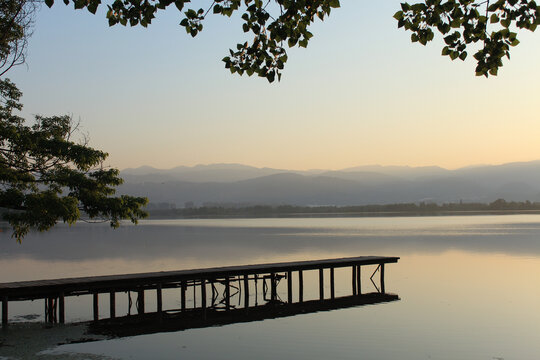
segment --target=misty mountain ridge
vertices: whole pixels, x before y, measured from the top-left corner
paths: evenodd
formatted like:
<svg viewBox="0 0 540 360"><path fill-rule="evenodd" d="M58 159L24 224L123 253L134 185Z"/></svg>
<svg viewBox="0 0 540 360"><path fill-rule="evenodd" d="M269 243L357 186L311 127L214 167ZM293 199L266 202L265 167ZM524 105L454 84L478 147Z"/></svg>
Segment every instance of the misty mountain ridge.
<svg viewBox="0 0 540 360"><path fill-rule="evenodd" d="M120 193L147 196L152 203L168 203L181 208L186 202L193 202L197 207L207 203L252 204L278 205L282 204L299 205L350 205L383 204L403 202L490 202L500 198L512 201L540 201L540 161L532 161L497 165L482 165L451 170L435 166L418 167L369 165L336 170L288 170L256 167L239 164L218 164L189 166L180 166L166 170L145 166L134 169L125 169L120 173L126 182L119 189Z"/></svg>

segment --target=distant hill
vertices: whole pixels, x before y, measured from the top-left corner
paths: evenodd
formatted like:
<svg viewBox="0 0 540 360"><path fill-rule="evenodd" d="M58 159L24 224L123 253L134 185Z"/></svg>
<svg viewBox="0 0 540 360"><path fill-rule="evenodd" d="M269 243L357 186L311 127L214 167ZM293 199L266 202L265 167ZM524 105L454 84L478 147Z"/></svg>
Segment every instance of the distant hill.
<svg viewBox="0 0 540 360"><path fill-rule="evenodd" d="M166 170L153 168L148 166L144 166L133 169L126 169L122 171L122 176L126 181L133 182L146 182L150 181L159 182L175 180L176 181L201 182L231 182L245 180L283 172L287 170L272 169L270 168L259 168L238 164L213 164L211 165L198 165L191 167L181 166Z"/></svg>
<svg viewBox="0 0 540 360"><path fill-rule="evenodd" d="M341 170L344 172L371 172L413 180L429 177L434 177L447 175L451 171L437 166L410 167L408 166L392 166L370 165L360 166Z"/></svg>
<svg viewBox="0 0 540 360"><path fill-rule="evenodd" d="M540 161L489 166L485 165L449 170L438 167L373 166L363 166L334 171L325 170L301 171L254 167L237 164L200 165L192 167L181 166L166 170L146 166L122 171L121 175L126 181L118 190L122 193L147 196L154 203L171 203L181 208L187 202L193 202L197 207L205 203L251 204L284 204L308 206L313 205L349 205L382 204L405 202L490 202L502 197L509 201L540 201Z"/></svg>

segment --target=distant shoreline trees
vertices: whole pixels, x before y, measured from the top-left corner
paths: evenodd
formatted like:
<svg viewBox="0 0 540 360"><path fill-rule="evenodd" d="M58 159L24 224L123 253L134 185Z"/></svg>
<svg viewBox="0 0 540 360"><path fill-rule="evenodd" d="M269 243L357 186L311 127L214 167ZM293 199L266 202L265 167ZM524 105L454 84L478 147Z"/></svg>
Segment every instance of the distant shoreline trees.
<svg viewBox="0 0 540 360"><path fill-rule="evenodd" d="M540 212L540 202L534 202L526 201L522 202L508 201L499 199L490 203L445 203L441 204L420 202L421 203L402 203L375 205L341 206L305 206L283 205L253 205L237 206L231 205L223 206L215 205L174 209L149 209L150 218L188 218L237 217L280 217L303 216L374 216L419 215L454 214L458 213L465 214L511 213L520 212Z"/></svg>

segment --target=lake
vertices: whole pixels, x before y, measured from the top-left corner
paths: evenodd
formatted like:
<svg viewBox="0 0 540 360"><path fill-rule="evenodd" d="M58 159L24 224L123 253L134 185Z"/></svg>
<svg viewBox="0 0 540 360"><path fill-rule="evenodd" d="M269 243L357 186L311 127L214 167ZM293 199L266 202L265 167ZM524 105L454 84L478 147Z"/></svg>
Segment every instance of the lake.
<svg viewBox="0 0 540 360"><path fill-rule="evenodd" d="M61 345L78 331L66 326L43 326L43 301L10 303L10 327L0 333L0 358L85 359L289 359L540 359L540 281L540 215L506 215L502 216L457 216L423 217L242 219L200 220L163 220L143 221L137 226L127 224L114 231L105 224L60 225L47 233L30 233L20 245L10 238L9 229L4 227L0 233L0 282L199 268L220 266L372 255L401 257L400 262L386 266L386 292L399 295L398 301L237 324ZM92 319L91 297L66 298L66 319L71 323ZM346 295L350 290L350 274L349 270L336 272L336 295ZM171 306L177 305L179 299L169 292L164 301ZM118 297L119 312L126 311L126 297ZM306 296L315 298L318 293L317 287L306 288ZM286 298L286 288L279 284L280 297ZM148 307L156 306L149 295Z"/></svg>

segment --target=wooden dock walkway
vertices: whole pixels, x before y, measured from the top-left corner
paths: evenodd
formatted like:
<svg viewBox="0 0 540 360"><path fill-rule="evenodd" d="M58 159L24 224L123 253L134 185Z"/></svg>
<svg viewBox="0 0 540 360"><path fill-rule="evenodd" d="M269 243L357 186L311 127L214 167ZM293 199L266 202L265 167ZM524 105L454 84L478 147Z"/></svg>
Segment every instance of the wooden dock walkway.
<svg viewBox="0 0 540 360"><path fill-rule="evenodd" d="M270 280L271 302L277 299L277 283L282 277L287 279L288 303L292 303L293 288L292 273L298 272L299 303L303 301L303 271L319 270L319 290L320 300L324 299L324 269L330 269L330 296L334 299L334 268L352 267L352 295L361 295L360 268L366 265L378 265L371 278L379 271L380 279L378 291L385 294L384 269L385 264L398 262L399 257L361 256L357 257L305 261L221 267L185 270L130 274L16 282L0 283L0 298L2 302L2 326L8 325L8 302L15 301L45 299L45 321L63 323L65 319L65 296L93 295L93 316L96 322L99 318L99 294L109 293L110 318L115 318L115 293L133 291L137 293L137 312L144 315L144 291L149 290L156 290L157 304L157 312L162 313L162 288L181 288L181 310L186 310L186 298L185 293L188 286L200 286L201 309L205 312L207 305L207 285L211 284L213 292L214 283L218 282L225 285L225 310L230 310L230 282L236 280L244 285L244 306L249 308L249 284L250 280L265 279Z"/></svg>

